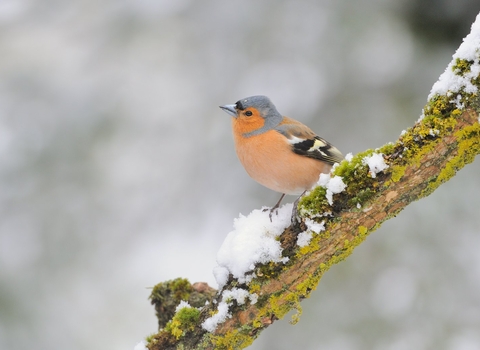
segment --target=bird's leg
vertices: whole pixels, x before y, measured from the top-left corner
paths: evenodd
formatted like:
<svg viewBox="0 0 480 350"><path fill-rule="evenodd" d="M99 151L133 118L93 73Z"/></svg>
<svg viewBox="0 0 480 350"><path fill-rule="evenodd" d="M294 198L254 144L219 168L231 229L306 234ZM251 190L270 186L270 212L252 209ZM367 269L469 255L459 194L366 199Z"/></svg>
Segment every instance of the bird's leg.
<svg viewBox="0 0 480 350"><path fill-rule="evenodd" d="M292 214L291 219L292 224L295 224L297 220L298 206L299 201L301 198L306 192L306 189L295 201L293 204Z"/></svg>
<svg viewBox="0 0 480 350"><path fill-rule="evenodd" d="M286 194L282 194L282 195L278 201L270 210L269 216L271 223L272 221L272 213L275 212L273 211L278 212L278 209L285 195ZM269 209L265 209L264 211L268 210Z"/></svg>

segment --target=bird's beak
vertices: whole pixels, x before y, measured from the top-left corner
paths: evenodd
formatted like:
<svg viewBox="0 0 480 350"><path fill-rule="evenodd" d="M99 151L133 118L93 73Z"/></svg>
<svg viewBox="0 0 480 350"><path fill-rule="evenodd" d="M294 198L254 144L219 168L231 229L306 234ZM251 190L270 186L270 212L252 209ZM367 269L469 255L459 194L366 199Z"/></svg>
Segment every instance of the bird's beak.
<svg viewBox="0 0 480 350"><path fill-rule="evenodd" d="M234 117L237 117L237 112L234 104L229 105L219 106L219 107L227 113Z"/></svg>

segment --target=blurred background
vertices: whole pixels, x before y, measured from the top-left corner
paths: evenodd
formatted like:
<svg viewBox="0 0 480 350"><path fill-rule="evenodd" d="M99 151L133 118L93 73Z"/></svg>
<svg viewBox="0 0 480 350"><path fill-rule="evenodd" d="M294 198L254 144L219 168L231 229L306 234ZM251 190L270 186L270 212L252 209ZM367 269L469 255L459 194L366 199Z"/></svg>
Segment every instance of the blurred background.
<svg viewBox="0 0 480 350"><path fill-rule="evenodd" d="M283 114L299 119L346 153L356 153L394 140L418 119L433 82L441 75L480 10L478 0L309 0L221 1L165 0L105 1L79 0L0 0L0 348L5 350L50 349L131 349L144 337L156 331L155 313L147 298L153 285L179 276L217 286L212 274L216 253L236 217L266 205L273 205L279 196L249 179L236 157L230 129L230 117L217 107L254 94L268 95ZM250 349L396 350L425 349L480 350L480 163L478 159L428 198L415 203L368 238L346 261L330 269L303 308L303 315L296 327L280 320L262 334Z"/></svg>

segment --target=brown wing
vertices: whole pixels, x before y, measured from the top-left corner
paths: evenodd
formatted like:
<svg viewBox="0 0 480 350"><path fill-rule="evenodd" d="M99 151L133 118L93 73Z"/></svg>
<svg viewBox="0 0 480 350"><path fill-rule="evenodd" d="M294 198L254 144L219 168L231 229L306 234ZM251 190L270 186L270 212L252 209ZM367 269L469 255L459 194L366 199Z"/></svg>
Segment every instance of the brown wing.
<svg viewBox="0 0 480 350"><path fill-rule="evenodd" d="M344 158L341 152L331 144L322 138L318 136L309 128L296 120L284 117L283 121L275 129L286 137L291 144L294 152L301 155L322 161L324 161L332 165L335 163L339 163Z"/></svg>

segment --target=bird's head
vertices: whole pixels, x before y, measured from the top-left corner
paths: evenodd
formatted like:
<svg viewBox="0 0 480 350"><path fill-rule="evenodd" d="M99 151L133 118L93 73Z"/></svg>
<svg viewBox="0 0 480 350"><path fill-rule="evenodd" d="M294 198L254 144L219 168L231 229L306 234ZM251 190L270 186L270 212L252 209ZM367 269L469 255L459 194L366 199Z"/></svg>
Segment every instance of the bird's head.
<svg viewBox="0 0 480 350"><path fill-rule="evenodd" d="M275 106L268 97L259 95L260 96L252 96L238 100L235 104L220 106L221 110L222 109L236 119L235 121L243 124L247 124L256 127L250 130L245 136L251 136L274 128L281 122L283 117L277 110Z"/></svg>

